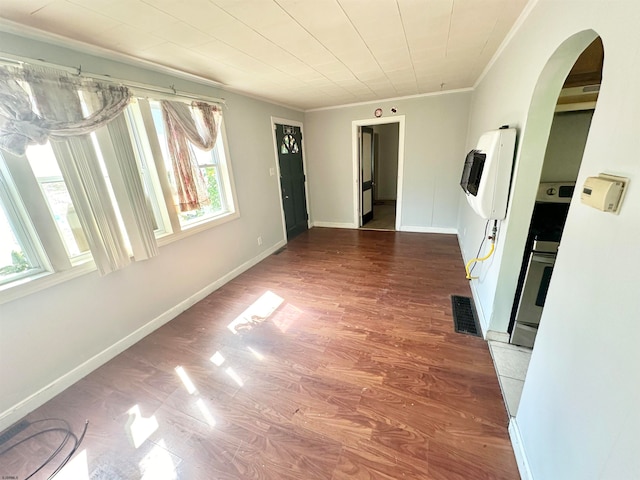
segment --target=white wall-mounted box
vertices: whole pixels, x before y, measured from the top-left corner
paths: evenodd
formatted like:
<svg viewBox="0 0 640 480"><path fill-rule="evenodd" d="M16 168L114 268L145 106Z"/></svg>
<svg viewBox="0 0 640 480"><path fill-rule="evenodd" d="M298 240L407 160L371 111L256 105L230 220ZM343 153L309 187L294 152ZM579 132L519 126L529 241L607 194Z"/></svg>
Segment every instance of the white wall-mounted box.
<svg viewBox="0 0 640 480"><path fill-rule="evenodd" d="M509 193L516 139L516 129L504 127L500 129L487 132L480 137L476 148L468 153L462 176L461 185L466 195L467 201L476 213L483 218L500 220L505 218Z"/></svg>
<svg viewBox="0 0 640 480"><path fill-rule="evenodd" d="M588 177L584 183L581 194L581 200L584 204L605 212L618 214L626 186L629 180L628 178L604 174L599 174L598 176Z"/></svg>

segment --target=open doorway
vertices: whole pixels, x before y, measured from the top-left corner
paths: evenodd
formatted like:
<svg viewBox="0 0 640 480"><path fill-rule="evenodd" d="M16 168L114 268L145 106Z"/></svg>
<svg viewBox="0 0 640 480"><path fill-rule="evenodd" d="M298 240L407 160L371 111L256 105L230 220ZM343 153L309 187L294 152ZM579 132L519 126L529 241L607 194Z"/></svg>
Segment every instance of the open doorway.
<svg viewBox="0 0 640 480"><path fill-rule="evenodd" d="M374 120L353 121L354 171L355 187L354 191L355 223L359 228L381 230L400 230L401 220L402 162L404 142L404 115L390 118L378 118Z"/></svg>
<svg viewBox="0 0 640 480"><path fill-rule="evenodd" d="M597 100L601 80L604 55L602 40L598 36L581 54L566 78L555 109L544 158L541 175L531 219L508 329L511 343L530 348L534 345L564 227L573 193Z"/></svg>
<svg viewBox="0 0 640 480"><path fill-rule="evenodd" d="M552 282L554 263L558 254L565 223L574 194L576 184L602 78L604 52L601 39L591 37L591 43L582 43L582 51L563 83L560 93L554 106L546 105L543 92L554 79L545 76L550 70L546 69L540 77L529 115L547 115L552 117L546 138L542 137L541 125L528 126L540 137L529 143L525 132L520 160L536 158L533 154L542 141L543 159L538 180L527 179L536 182L534 205L529 223L507 330L510 345L498 342L489 342L508 411L511 416L516 415L532 350L534 346L547 295L551 288L556 288Z"/></svg>

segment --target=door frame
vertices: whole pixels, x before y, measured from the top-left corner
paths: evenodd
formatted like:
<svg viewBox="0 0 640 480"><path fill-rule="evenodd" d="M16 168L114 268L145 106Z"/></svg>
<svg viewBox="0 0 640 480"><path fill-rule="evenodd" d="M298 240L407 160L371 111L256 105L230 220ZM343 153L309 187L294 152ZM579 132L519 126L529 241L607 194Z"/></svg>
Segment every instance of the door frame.
<svg viewBox="0 0 640 480"><path fill-rule="evenodd" d="M271 132L273 139L275 170L274 169L277 183L283 234L284 241L288 244L286 224L280 179L281 174L280 170L278 154L278 148L276 136L276 124L295 126L300 128L301 136L301 148L303 164L303 170L305 178L304 184L305 194L305 201L308 218L307 219L307 228L311 228L311 212L309 208L308 182L305 146L303 123L299 121L287 119L271 116Z"/></svg>
<svg viewBox="0 0 640 480"><path fill-rule="evenodd" d="M404 159L405 139L405 115L398 115L391 117L372 118L352 121L352 152L353 172L353 202L354 207L353 218L353 222L356 228L361 227L361 213L362 209L361 202L360 168L359 149L359 127L376 125L397 123L399 131L398 144L398 175L396 185L396 213L395 230L400 231L402 226L401 223Z"/></svg>

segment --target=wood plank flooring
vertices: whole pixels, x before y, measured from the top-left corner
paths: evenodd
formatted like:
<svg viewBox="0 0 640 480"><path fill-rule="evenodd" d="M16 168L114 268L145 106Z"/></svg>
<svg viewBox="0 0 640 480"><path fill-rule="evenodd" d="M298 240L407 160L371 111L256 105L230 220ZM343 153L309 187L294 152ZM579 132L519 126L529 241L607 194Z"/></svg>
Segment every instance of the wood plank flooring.
<svg viewBox="0 0 640 480"><path fill-rule="evenodd" d="M292 480L401 479L519 479L507 431L508 418L486 342L479 338L454 333L448 296L470 294L455 236L315 228L293 239L282 252L270 256L26 417L29 422L51 418L65 419L79 435L87 418L90 422L83 443L59 478L84 479ZM0 456L0 474L22 480L49 456L63 435L51 430ZM0 446L0 450L44 428L60 424L50 420L33 424ZM54 465L41 470L39 478L47 478Z"/></svg>

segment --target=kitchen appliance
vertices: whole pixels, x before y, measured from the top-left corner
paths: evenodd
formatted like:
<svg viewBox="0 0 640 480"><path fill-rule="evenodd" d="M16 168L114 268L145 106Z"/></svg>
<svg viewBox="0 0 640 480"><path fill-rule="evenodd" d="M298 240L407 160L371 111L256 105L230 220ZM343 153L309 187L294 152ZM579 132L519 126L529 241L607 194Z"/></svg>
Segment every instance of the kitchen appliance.
<svg viewBox="0 0 640 480"><path fill-rule="evenodd" d="M559 183L540 183L528 235L509 325L510 343L533 348L544 305L569 206L575 187L575 182L563 182Z"/></svg>

